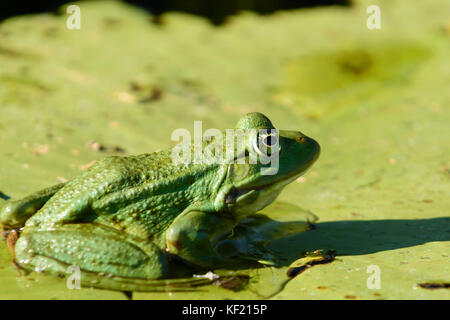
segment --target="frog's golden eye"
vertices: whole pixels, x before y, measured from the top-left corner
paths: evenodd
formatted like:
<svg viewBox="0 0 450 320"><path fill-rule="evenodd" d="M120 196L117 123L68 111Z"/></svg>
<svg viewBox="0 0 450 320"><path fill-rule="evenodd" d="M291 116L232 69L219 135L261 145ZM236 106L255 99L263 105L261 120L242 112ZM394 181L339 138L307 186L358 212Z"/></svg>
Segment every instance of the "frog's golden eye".
<svg viewBox="0 0 450 320"><path fill-rule="evenodd" d="M274 153L282 151L279 143L279 136L277 130L268 130L264 129L259 131L256 136L253 142L253 147L255 151L259 154L263 156L269 156Z"/></svg>

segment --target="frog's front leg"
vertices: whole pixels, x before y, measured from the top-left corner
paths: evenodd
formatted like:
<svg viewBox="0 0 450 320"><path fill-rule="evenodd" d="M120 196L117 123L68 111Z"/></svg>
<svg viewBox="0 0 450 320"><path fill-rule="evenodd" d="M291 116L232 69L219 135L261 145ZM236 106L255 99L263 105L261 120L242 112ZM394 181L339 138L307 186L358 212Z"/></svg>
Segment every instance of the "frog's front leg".
<svg viewBox="0 0 450 320"><path fill-rule="evenodd" d="M230 261L220 256L216 249L216 245L221 238L228 234L236 223L236 220L230 215L223 213L216 213L196 211L191 211L177 217L166 232L166 244L169 252L177 256L190 263L203 267L216 267Z"/></svg>
<svg viewBox="0 0 450 320"><path fill-rule="evenodd" d="M69 266L77 266L81 272L81 285L91 286L84 280L100 275L106 275L102 281L107 281L107 288L117 290L129 290L131 285L139 281L151 279L158 279L166 276L168 269L166 258L163 251L149 241L135 238L111 228L93 224L70 224L60 226L53 230L45 230L25 229L18 240L15 247L16 259L17 264L27 270L40 271L55 275L66 275Z"/></svg>

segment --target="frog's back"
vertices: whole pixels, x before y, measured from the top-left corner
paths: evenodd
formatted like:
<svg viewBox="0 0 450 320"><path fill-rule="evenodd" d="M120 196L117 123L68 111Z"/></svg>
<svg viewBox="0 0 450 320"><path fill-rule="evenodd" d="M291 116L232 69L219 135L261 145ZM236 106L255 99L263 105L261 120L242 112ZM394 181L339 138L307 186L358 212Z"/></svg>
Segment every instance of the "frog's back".
<svg viewBox="0 0 450 320"><path fill-rule="evenodd" d="M37 227L56 223L93 222L109 225L122 230L128 229L132 233L143 235L147 237L164 230L177 214L181 212L192 202L201 200L202 195L196 192L200 189L208 191L210 186L199 185L199 183L209 183L210 179L199 179L202 174L209 174L195 166L181 165L172 165L170 154L166 151L156 153L122 157L113 156L105 158L94 165L85 172L68 183L47 202L38 213L28 221L26 225Z"/></svg>

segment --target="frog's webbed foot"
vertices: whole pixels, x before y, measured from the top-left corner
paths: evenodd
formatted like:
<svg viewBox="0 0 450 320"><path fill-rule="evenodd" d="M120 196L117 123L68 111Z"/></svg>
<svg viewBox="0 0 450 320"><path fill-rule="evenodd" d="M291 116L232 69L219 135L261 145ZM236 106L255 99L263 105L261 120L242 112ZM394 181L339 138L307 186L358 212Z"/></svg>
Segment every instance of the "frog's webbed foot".
<svg viewBox="0 0 450 320"><path fill-rule="evenodd" d="M134 291L148 284L148 279L158 279L164 277L167 272L167 262L164 253L152 243L136 239L110 228L92 224L73 224L59 227L55 230L25 230L18 239L15 248L16 260L19 265L26 269L50 274L61 277L79 274L79 280L82 286L124 291Z"/></svg>
<svg viewBox="0 0 450 320"><path fill-rule="evenodd" d="M255 261L261 264L272 266L276 266L279 264L279 260L276 255L276 254L266 247L267 242L263 241L248 241L245 239L227 239L218 243L216 248L220 255L232 259L248 261Z"/></svg>
<svg viewBox="0 0 450 320"><path fill-rule="evenodd" d="M233 230L237 232L229 237L223 239L223 230L230 230L236 223L233 219L224 214L212 214L199 211L191 211L180 219L176 219L167 232L167 246L170 252L182 258L185 262L206 268L215 268L243 262L256 261L262 264L271 265L278 265L278 260L275 255L265 246L269 242L264 235L256 231L251 230L248 226L235 226Z"/></svg>

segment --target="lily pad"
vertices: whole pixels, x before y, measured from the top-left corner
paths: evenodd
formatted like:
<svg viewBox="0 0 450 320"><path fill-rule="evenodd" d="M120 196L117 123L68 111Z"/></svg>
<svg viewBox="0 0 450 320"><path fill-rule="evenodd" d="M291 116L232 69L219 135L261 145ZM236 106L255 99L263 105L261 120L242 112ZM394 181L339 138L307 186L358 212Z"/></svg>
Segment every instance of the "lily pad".
<svg viewBox="0 0 450 320"><path fill-rule="evenodd" d="M233 128L239 117L246 112L258 111L267 115L278 129L298 129L319 141L322 147L322 156L307 174L287 187L280 195L280 203L300 209L270 206L262 213L269 219L281 221L281 229L259 230L257 224L252 227L254 232L266 231L274 237L283 236L270 243L270 248L286 260L281 266L254 266L238 270L210 270L223 281L186 292L138 292L134 299L241 299L448 299L450 236L450 171L449 167L450 73L448 61L450 49L450 2L442 0L420 2L359 0L350 7L334 7L281 11L264 17L245 11L218 27L201 18L179 13L164 14L161 24L152 24L149 13L118 1L80 2L82 22L80 30L67 30L65 8L58 15L42 14L14 17L0 23L0 202L25 196L34 191L72 178L106 155L143 153L171 147L171 132L180 127L193 130L193 120L202 120L204 128ZM12 264L7 246L0 243L0 299L127 299L122 293L95 289L68 290L64 280L33 273L22 276ZM366 25L367 7L374 4L381 8L381 29L369 30ZM319 217L314 229L306 231L305 211ZM319 257L304 255L318 251Z"/></svg>

